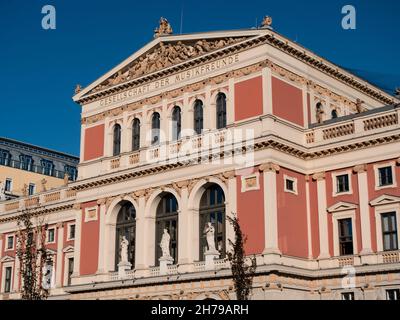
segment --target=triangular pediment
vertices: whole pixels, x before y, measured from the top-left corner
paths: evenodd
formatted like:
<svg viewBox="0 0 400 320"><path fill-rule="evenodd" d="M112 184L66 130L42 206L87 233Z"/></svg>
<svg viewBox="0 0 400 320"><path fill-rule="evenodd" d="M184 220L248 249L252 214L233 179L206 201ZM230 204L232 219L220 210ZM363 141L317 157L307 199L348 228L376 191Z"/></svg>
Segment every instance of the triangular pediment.
<svg viewBox="0 0 400 320"><path fill-rule="evenodd" d="M384 205L389 204L396 203L400 202L400 197L395 196L391 195L384 194L370 201L370 205L373 206Z"/></svg>
<svg viewBox="0 0 400 320"><path fill-rule="evenodd" d="M57 252L54 250L47 248L46 251L47 255L56 255Z"/></svg>
<svg viewBox="0 0 400 320"><path fill-rule="evenodd" d="M334 212L338 212L342 211L353 210L357 208L358 207L357 204L346 202L340 201L342 202L338 202L331 206L332 207L327 208L327 211L331 213Z"/></svg>
<svg viewBox="0 0 400 320"><path fill-rule="evenodd" d="M70 245L66 247L63 249L63 252L66 253L74 252L74 247Z"/></svg>
<svg viewBox="0 0 400 320"><path fill-rule="evenodd" d="M264 34L265 30L255 29L253 30L203 33L187 35L174 35L159 37L155 39L139 50L99 79L95 81L84 89L79 89L73 98L75 102L93 94L119 86L127 84L163 70L166 70L175 66L210 54Z"/></svg>
<svg viewBox="0 0 400 320"><path fill-rule="evenodd" d="M15 261L15 258L11 256L5 255L7 256L2 257L0 261L1 262L11 262Z"/></svg>

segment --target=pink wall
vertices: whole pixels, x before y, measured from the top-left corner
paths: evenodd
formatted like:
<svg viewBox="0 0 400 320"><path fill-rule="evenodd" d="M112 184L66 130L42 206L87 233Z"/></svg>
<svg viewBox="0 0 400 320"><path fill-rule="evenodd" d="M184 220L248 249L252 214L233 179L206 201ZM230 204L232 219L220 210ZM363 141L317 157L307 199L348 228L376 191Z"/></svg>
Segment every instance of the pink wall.
<svg viewBox="0 0 400 320"><path fill-rule="evenodd" d="M279 117L291 122L299 125L304 127L303 105L302 90L272 76L272 90L273 110L273 114Z"/></svg>
<svg viewBox="0 0 400 320"><path fill-rule="evenodd" d="M235 121L243 120L244 119L249 118L263 114L263 101L262 82L262 78L263 77L259 76L254 78L236 83L235 86Z"/></svg>
<svg viewBox="0 0 400 320"><path fill-rule="evenodd" d="M84 203L82 205L82 226L81 233L80 256L80 275L86 275L95 274L97 270L98 264L99 235L99 212L97 214L97 220L85 222L85 208L97 206L98 210L99 211L99 208L96 201Z"/></svg>
<svg viewBox="0 0 400 320"><path fill-rule="evenodd" d="M84 161L95 159L103 156L104 146L104 124L103 124L85 129L84 146Z"/></svg>
<svg viewBox="0 0 400 320"><path fill-rule="evenodd" d="M277 175L277 197L278 219L278 238L279 248L283 254L291 256L302 257L307 258L308 256L307 218L306 195L305 186L305 179L304 175L298 173L281 167L280 171ZM284 174L297 179L297 183L298 195L284 191Z"/></svg>
<svg viewBox="0 0 400 320"><path fill-rule="evenodd" d="M243 233L247 236L247 240L245 244L245 250L246 254L255 254L262 253L264 249L264 196L263 177L261 172L259 177L260 189L251 191L241 192L242 183L241 182L241 176L237 176L237 206L239 222Z"/></svg>

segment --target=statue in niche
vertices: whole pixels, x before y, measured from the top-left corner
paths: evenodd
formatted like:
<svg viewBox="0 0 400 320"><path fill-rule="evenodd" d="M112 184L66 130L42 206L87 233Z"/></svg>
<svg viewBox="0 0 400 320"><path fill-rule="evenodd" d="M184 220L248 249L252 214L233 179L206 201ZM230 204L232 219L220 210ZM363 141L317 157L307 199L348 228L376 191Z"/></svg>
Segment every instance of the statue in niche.
<svg viewBox="0 0 400 320"><path fill-rule="evenodd" d="M361 113L361 112L365 111L363 106L361 105L365 102L363 101L362 100L357 98L356 103L356 107L357 113Z"/></svg>
<svg viewBox="0 0 400 320"><path fill-rule="evenodd" d="M160 246L162 250L162 257L170 257L170 236L167 229L165 227L163 233L162 238L160 244Z"/></svg>
<svg viewBox="0 0 400 320"><path fill-rule="evenodd" d="M208 222L205 227L205 231L204 232L206 235L206 237L208 249L209 252L213 252L217 251L215 245L215 229L211 222Z"/></svg>
<svg viewBox="0 0 400 320"><path fill-rule="evenodd" d="M320 102L319 101L316 105L316 119L318 124L323 123L323 116L324 112L322 107L322 103Z"/></svg>
<svg viewBox="0 0 400 320"><path fill-rule="evenodd" d="M5 192L6 191L5 188L5 183L1 181L0 182L0 201L1 201L6 199Z"/></svg>
<svg viewBox="0 0 400 320"><path fill-rule="evenodd" d="M69 178L69 174L66 172L65 171L64 178L64 184L65 186L68 185Z"/></svg>
<svg viewBox="0 0 400 320"><path fill-rule="evenodd" d="M43 178L41 181L42 188L42 192L48 191L47 190L46 186L47 180Z"/></svg>
<svg viewBox="0 0 400 320"><path fill-rule="evenodd" d="M22 194L23 196L27 196L28 194L28 185L26 184L25 183L22 189L21 188Z"/></svg>
<svg viewBox="0 0 400 320"><path fill-rule="evenodd" d="M120 262L124 263L128 263L128 249L129 243L125 236L123 236L120 245L120 250L121 260Z"/></svg>

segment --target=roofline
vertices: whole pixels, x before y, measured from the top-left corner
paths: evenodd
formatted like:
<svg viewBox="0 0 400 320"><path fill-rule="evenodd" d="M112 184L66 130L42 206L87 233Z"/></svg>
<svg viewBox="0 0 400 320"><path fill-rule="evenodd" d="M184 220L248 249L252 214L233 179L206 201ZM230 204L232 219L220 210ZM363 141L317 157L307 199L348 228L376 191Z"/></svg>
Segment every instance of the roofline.
<svg viewBox="0 0 400 320"><path fill-rule="evenodd" d="M64 152L57 151L52 149L39 146L25 142L19 141L14 139L3 137L0 136L0 140L7 141L11 143L12 143L25 146L44 151L55 154L56 155L60 155L65 157L70 158L73 160L77 160L79 163L80 158L77 156L72 155Z"/></svg>

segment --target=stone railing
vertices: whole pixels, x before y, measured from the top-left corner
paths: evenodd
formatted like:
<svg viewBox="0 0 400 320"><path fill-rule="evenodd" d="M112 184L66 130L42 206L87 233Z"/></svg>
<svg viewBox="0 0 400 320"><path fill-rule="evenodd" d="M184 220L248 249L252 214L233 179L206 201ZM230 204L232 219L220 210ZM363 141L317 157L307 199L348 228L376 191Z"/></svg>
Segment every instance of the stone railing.
<svg viewBox="0 0 400 320"><path fill-rule="evenodd" d="M338 258L339 266L339 267L350 266L354 265L354 257L352 256L348 257L344 257Z"/></svg>
<svg viewBox="0 0 400 320"><path fill-rule="evenodd" d="M361 114L357 117L332 124L322 125L305 132L305 140L306 144L317 146L320 143L324 143L328 142L354 138L362 136L368 132L368 134L376 132L378 133L393 127L398 126L398 122L400 111L400 109L396 110L392 109L388 111L383 111L380 113L363 115Z"/></svg>
<svg viewBox="0 0 400 320"><path fill-rule="evenodd" d="M115 169L120 167L120 158L118 157L119 158L111 159L110 163L110 167L111 169Z"/></svg>
<svg viewBox="0 0 400 320"><path fill-rule="evenodd" d="M22 209L24 208L28 208L41 205L46 205L49 203L53 204L54 203L61 202L67 200L72 200L76 195L76 191L69 189L56 189L56 190L44 192L33 196L29 196L2 202L0 204L0 215L9 212Z"/></svg>
<svg viewBox="0 0 400 320"><path fill-rule="evenodd" d="M130 155L129 156L129 164L132 165L139 163L139 157L140 153L138 152L136 152Z"/></svg>
<svg viewBox="0 0 400 320"><path fill-rule="evenodd" d="M390 252L384 252L380 253L382 260L383 263L398 263L400 259L399 258L399 251L392 251Z"/></svg>

